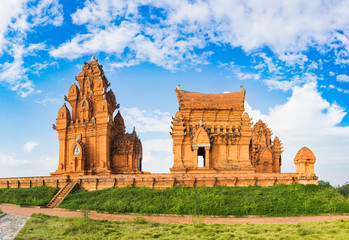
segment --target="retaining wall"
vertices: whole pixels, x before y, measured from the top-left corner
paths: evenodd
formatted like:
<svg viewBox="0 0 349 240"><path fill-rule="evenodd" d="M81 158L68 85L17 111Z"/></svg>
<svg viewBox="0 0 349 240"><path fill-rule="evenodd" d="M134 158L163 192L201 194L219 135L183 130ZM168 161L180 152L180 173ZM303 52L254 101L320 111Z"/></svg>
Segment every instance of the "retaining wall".
<svg viewBox="0 0 349 240"><path fill-rule="evenodd" d="M81 188L89 190L98 190L113 187L119 188L128 186L141 187L148 187L154 189L161 189L176 186L186 186L191 187L202 186L206 186L210 187L215 186L251 186L255 185L264 186L271 186L279 184L284 184L288 185L296 183L307 184L317 184L317 177L300 176L295 173L290 173L268 174L265 173L261 174L141 174L127 175L121 174L117 175L95 176L82 176L71 178L67 176L51 177L53 176L32 177L0 178L0 188L26 188L38 186L62 187L70 180L77 181L80 187Z"/></svg>

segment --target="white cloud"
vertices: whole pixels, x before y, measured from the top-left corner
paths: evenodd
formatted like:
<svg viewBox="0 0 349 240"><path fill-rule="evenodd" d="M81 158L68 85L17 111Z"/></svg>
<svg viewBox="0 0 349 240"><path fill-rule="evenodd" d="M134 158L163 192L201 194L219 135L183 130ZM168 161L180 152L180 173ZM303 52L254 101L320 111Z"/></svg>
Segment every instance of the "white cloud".
<svg viewBox="0 0 349 240"><path fill-rule="evenodd" d="M178 28L174 27L166 28L158 31L149 26L143 26L137 23L126 21L117 26L112 25L104 29L95 29L90 33L82 35L78 34L70 41L63 44L58 48L51 51L52 57L74 59L90 53L104 52L116 55L119 60L112 66L116 67L131 66L146 61L171 70L176 69L180 63L186 62L188 65L207 64L206 58L213 53L205 52L200 55L195 54L194 47L199 47L203 44L202 39L195 37L186 37L186 40L179 40L182 36L177 32Z"/></svg>
<svg viewBox="0 0 349 240"><path fill-rule="evenodd" d="M347 147L349 143L349 127L339 127L338 125L342 120L346 114L345 109L339 106L335 103L330 103L323 98L317 90L317 86L315 82L310 82L301 87L297 86L293 87L292 91L292 96L283 104L270 108L268 114L262 114L260 111L252 109L250 105L246 104L246 111L252 117L254 122L257 122L259 118L267 123L274 132L274 136L278 136L283 143L284 148L283 159L283 172L295 172L293 161L294 156L301 147L306 146L310 148L317 157L316 172L320 179L327 179L334 183L343 183L348 180L346 175L340 175L334 176L326 170L330 165L333 170L337 167L338 172L342 172L339 168L345 166L348 170L349 164L349 148Z"/></svg>
<svg viewBox="0 0 349 240"><path fill-rule="evenodd" d="M295 86L299 86L305 83L316 83L320 78L317 76L311 73L305 73L301 75L296 75L289 80L284 80L284 78L280 76L277 76L273 78L269 79L265 79L264 82L268 87L271 90L277 90L288 91L295 87Z"/></svg>
<svg viewBox="0 0 349 240"><path fill-rule="evenodd" d="M309 61L308 60L308 57L305 55L301 53L293 54L295 53L284 53L279 56L279 59L286 62L286 65L290 65L293 66L297 64L298 65L303 66L305 62Z"/></svg>
<svg viewBox="0 0 349 240"><path fill-rule="evenodd" d="M0 15L0 58L4 51L5 51L11 58L0 65L0 83L8 87L12 90L17 92L21 97L25 97L35 92L35 87L32 81L28 80L28 75L29 69L24 68L25 62L25 57L35 55L36 52L46 49L45 43L34 43L36 44L25 43L27 32L38 26L52 25L57 26L61 25L63 21L62 6L58 2L58 0L41 0L36 3L22 0L4 0L1 2Z"/></svg>
<svg viewBox="0 0 349 240"><path fill-rule="evenodd" d="M171 117L170 113L157 110L141 110L137 108L131 108L121 107L120 111L124 119L126 126L131 129L134 125L135 126L137 133L141 136L143 149L143 171L148 171L156 173L164 173L169 172L169 168L173 166L172 140L170 135Z"/></svg>
<svg viewBox="0 0 349 240"><path fill-rule="evenodd" d="M276 61L271 57L267 56L267 54L263 52L260 52L256 54L255 55L261 58L264 62L264 65L259 64L259 65L255 66L258 68L264 67L265 64L267 66L269 73L280 73L280 67L278 67L274 62Z"/></svg>
<svg viewBox="0 0 349 240"><path fill-rule="evenodd" d="M51 55L55 57L62 57L70 59L74 59L85 54L97 53L95 52L103 51L108 53L112 53L121 54L128 45L133 39L140 30L138 25L133 23L125 22L118 27L114 26L110 27L95 34L90 34L78 35L69 42L64 44L59 48L51 51Z"/></svg>
<svg viewBox="0 0 349 240"><path fill-rule="evenodd" d="M27 74L28 70L24 66L24 57L32 55L36 51L44 50L45 46L42 42L38 44L30 44L26 49L23 45L17 44L11 45L11 49L9 51L13 58L13 62L6 62L0 65L0 83L9 86L10 89L17 92L23 98L35 92L35 87L32 81L28 79Z"/></svg>
<svg viewBox="0 0 349 240"><path fill-rule="evenodd" d="M120 111L128 127L135 126L137 132L143 133L148 132L169 132L170 130L171 115L167 112L162 112L158 110L141 110L137 108L131 108L121 107Z"/></svg>
<svg viewBox="0 0 349 240"><path fill-rule="evenodd" d="M134 12L134 10L132 11L132 5L136 4L132 1L106 0L108 1L102 0L97 0L95 1L86 1L85 6L81 9L79 9L71 16L74 24L82 25L83 24L88 24L88 27L91 26L91 28L100 26L107 25L114 19L119 15L121 16L126 15L128 11Z"/></svg>
<svg viewBox="0 0 349 240"><path fill-rule="evenodd" d="M147 140L142 143L144 149L146 149L150 151L159 151L168 152L172 152L172 141L170 137L170 135L168 135L169 137L165 139L155 139Z"/></svg>
<svg viewBox="0 0 349 240"><path fill-rule="evenodd" d="M58 26L62 25L63 21L63 7L59 2L58 0L41 0L35 7L31 8L29 8L27 13L33 17L31 21L32 22L31 27L41 25L41 26L50 25Z"/></svg>
<svg viewBox="0 0 349 240"><path fill-rule="evenodd" d="M237 65L233 62L230 62L230 64L224 63L225 64L221 63L220 62L219 67L225 68L224 69L233 73L237 79L242 80L259 80L261 77L262 76L258 73L253 73L249 71L243 70L242 67L241 67Z"/></svg>
<svg viewBox="0 0 349 240"><path fill-rule="evenodd" d="M335 51L336 61L335 59L335 64L339 65L344 64L349 64L349 52L346 50L342 50L344 49L337 51Z"/></svg>
<svg viewBox="0 0 349 240"><path fill-rule="evenodd" d="M0 164L3 166L17 167L23 165L23 164L27 164L28 162L27 160L17 159L15 158L14 154L7 153L5 154L0 152Z"/></svg>
<svg viewBox="0 0 349 240"><path fill-rule="evenodd" d="M40 63L38 62L30 66L30 68L33 74L40 75L40 71L49 67L54 66L58 67L58 63L54 61L54 62L47 63L49 62L45 61L42 63Z"/></svg>
<svg viewBox="0 0 349 240"><path fill-rule="evenodd" d="M46 105L50 103L61 104L62 101L57 98L53 98L48 96L45 96L44 98L34 101L39 104Z"/></svg>
<svg viewBox="0 0 349 240"><path fill-rule="evenodd" d="M51 52L54 57L74 58L97 51L105 52L114 54L121 59L120 53L132 53L137 63L147 61L169 69L176 69L180 63L201 64L206 64L207 58L210 54L199 54L194 49L201 49L210 44L229 44L233 47L242 47L247 53L268 46L283 61L290 65L303 65L309 58L302 53L313 46L319 48L339 41L341 46L349 46L346 29L349 16L344 9L349 7L349 1L334 1L325 3L319 0L301 1L303 0L285 1L276 0L264 2L256 1L228 1L224 0L194 1L181 0L177 1L168 0L160 1L147 0L145 1L87 0L82 8L72 14L73 23L87 26L88 34L78 35ZM125 26L130 26L130 34L123 35L121 30ZM277 71L277 69L269 63L269 71ZM100 42L101 38L105 39L106 43ZM121 24L115 24L116 18ZM115 42L115 46L108 43Z"/></svg>
<svg viewBox="0 0 349 240"><path fill-rule="evenodd" d="M158 173L165 173L169 172L169 168L172 167L173 163L172 142L172 138L171 140L169 133L167 138L155 139L148 140L142 141L143 151L143 170Z"/></svg>
<svg viewBox="0 0 349 240"><path fill-rule="evenodd" d="M44 155L34 160L28 159L23 159L11 153L0 153L0 164L4 167L0 168L0 173L1 177L9 177L44 176L48 176L50 172L52 172L56 170L58 163L58 157L51 157L48 155Z"/></svg>
<svg viewBox="0 0 349 240"><path fill-rule="evenodd" d="M340 74L342 75L337 75L336 79L338 80L336 81L343 82L349 82L349 76L344 74Z"/></svg>
<svg viewBox="0 0 349 240"><path fill-rule="evenodd" d="M297 83L293 81L281 80L280 80L276 78L272 79L267 79L264 81L268 87L269 89L274 90L278 90L287 91L293 88Z"/></svg>
<svg viewBox="0 0 349 240"><path fill-rule="evenodd" d="M349 90L338 87L334 86L336 85L330 84L328 86L322 85L320 85L320 88L330 90L335 90L339 92L340 93L348 94L349 92Z"/></svg>
<svg viewBox="0 0 349 240"><path fill-rule="evenodd" d="M130 67L135 65L139 64L139 61L134 59L128 59L130 60L125 60L117 62L113 62L108 65L107 65L106 69L109 68L112 70L116 68Z"/></svg>
<svg viewBox="0 0 349 240"><path fill-rule="evenodd" d="M137 108L131 108L121 107L120 111L124 119L126 126L131 129L134 125L135 126L137 133L141 136L143 152L143 171L149 171L155 173L165 173L169 172L169 168L173 166L172 140L170 134L171 117L170 113L157 110L141 110Z"/></svg>
<svg viewBox="0 0 349 240"><path fill-rule="evenodd" d="M29 141L25 143L23 148L26 152L30 152L35 148L41 144L38 142L33 141Z"/></svg>
<svg viewBox="0 0 349 240"><path fill-rule="evenodd" d="M48 173L46 172L41 171L44 170L49 170L49 172L52 172L56 170L58 165L58 161L59 161L58 157L52 157L46 154L46 155L41 156L37 161L33 162L34 165L38 165L43 169L38 169L38 171L43 172L40 174L44 175L48 175Z"/></svg>

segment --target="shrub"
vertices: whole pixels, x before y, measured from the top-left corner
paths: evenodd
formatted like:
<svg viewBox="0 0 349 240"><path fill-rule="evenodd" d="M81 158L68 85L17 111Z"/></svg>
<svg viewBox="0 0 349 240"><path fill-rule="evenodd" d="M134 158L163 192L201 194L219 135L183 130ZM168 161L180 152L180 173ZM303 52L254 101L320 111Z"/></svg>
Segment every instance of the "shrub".
<svg viewBox="0 0 349 240"><path fill-rule="evenodd" d="M339 186L336 188L338 192L344 196L344 197L348 198L349 192L349 183L347 182L341 186Z"/></svg>
<svg viewBox="0 0 349 240"><path fill-rule="evenodd" d="M330 182L322 180L319 180L318 183L319 186L330 187L332 187L330 183Z"/></svg>

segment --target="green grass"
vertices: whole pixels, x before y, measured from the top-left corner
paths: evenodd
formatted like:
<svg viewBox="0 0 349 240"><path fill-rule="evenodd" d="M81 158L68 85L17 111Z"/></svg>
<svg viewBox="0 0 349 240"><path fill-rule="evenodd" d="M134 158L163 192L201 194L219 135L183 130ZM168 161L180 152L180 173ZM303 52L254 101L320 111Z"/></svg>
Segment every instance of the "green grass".
<svg viewBox="0 0 349 240"><path fill-rule="evenodd" d="M58 191L60 189L56 188L50 187L41 186L43 187L23 188L12 188L0 189L0 203L9 203L19 205L45 206L54 196Z"/></svg>
<svg viewBox="0 0 349 240"><path fill-rule="evenodd" d="M15 239L19 240L24 239L88 239L168 239L248 239L348 239L349 235L349 220L338 220L329 222L288 224L237 224L227 225L219 224L207 225L202 223L196 224L162 224L136 220L132 222L115 222L103 220L93 220L86 218L62 218L38 214L33 214L26 224L19 233Z"/></svg>
<svg viewBox="0 0 349 240"><path fill-rule="evenodd" d="M126 213L161 214L208 215L233 215L237 216L250 215L280 216L303 215L314 215L326 213L349 213L349 200L340 195L335 189L322 186L306 185L292 185L290 186L282 185L270 187L224 187L220 186L212 187L197 187L193 188L185 187L177 187L161 190L152 190L148 188L135 188L131 187L123 188L113 188L95 191L75 190L60 204L60 208L79 209L83 206L91 210L102 211L106 211L112 213Z"/></svg>

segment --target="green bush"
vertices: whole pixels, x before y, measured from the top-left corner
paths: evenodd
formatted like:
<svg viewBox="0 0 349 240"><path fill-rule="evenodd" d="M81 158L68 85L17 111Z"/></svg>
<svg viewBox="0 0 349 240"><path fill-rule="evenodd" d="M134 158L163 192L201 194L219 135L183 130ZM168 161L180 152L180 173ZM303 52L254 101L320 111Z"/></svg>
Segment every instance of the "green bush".
<svg viewBox="0 0 349 240"><path fill-rule="evenodd" d="M330 187L332 187L330 183L330 182L322 180L319 180L318 183L319 186Z"/></svg>
<svg viewBox="0 0 349 240"><path fill-rule="evenodd" d="M237 216L250 215L282 216L299 215L310 215L326 213L349 213L349 200L340 195L333 187L329 188L324 186L306 185L293 185L289 186L283 185L278 186L266 187L253 186L249 187L225 187L221 186L209 187L176 187L160 190L152 190L148 188L136 188L132 187L122 188L113 188L89 192L85 190L74 190L62 203L59 207L71 209L78 209L87 204L90 210L105 211L112 213L127 213L164 214L216 215L233 215Z"/></svg>
<svg viewBox="0 0 349 240"><path fill-rule="evenodd" d="M341 186L339 186L336 188L338 192L344 196L344 197L348 198L349 192L349 183L347 182Z"/></svg>
<svg viewBox="0 0 349 240"><path fill-rule="evenodd" d="M41 186L43 187L23 188L12 188L0 189L0 203L8 203L20 205L44 206L51 200L58 191L59 189L57 188L49 187Z"/></svg>
<svg viewBox="0 0 349 240"><path fill-rule="evenodd" d="M339 193L345 197L346 198L348 198L349 192L349 183L347 182L341 186L339 186L339 185L335 187L335 188L338 192ZM319 187L320 186L331 188L334 188L330 183L331 182L320 180L318 182Z"/></svg>

